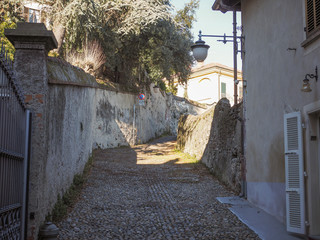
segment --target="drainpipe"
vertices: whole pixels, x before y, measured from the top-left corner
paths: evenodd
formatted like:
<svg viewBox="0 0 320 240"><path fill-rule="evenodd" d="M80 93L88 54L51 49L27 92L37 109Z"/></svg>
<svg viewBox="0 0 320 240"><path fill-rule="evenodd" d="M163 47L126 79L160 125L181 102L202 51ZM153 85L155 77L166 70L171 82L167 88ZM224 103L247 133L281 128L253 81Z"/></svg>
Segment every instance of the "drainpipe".
<svg viewBox="0 0 320 240"><path fill-rule="evenodd" d="M233 45L234 55L233 53L234 61L234 105L238 104L237 103L237 96L238 98L237 89L237 55L238 51L237 40L237 28L236 30L237 25L236 12L234 9L233 14Z"/></svg>
<svg viewBox="0 0 320 240"><path fill-rule="evenodd" d="M247 191L246 170L246 159L245 155L246 137L246 93L247 81L245 80L244 71L244 64L245 60L243 40L241 40L241 46L242 72L242 82L243 112L243 117L241 120L241 179L242 177L241 186L241 192L240 197L248 198L247 197ZM241 35L243 38L243 27L241 27Z"/></svg>
<svg viewBox="0 0 320 240"><path fill-rule="evenodd" d="M241 188L240 197L244 197L245 198L247 197L246 182L246 165L244 153L244 133L245 123L244 119L239 116L237 116L237 121L238 119L241 124L241 147L240 152L241 170Z"/></svg>
<svg viewBox="0 0 320 240"><path fill-rule="evenodd" d="M27 230L26 230L28 226L28 217L29 207L28 209L29 203L29 180L31 152L31 141L32 121L32 112L28 109L26 113L27 114L27 118L26 125L27 129L26 134L26 140L27 144L25 147L25 167L25 171L26 175L24 179L26 182L24 189L23 198L24 196L24 203L22 215L22 219L24 220L24 226L21 226L22 230L22 235L20 235L25 237L22 239L27 239Z"/></svg>
<svg viewBox="0 0 320 240"><path fill-rule="evenodd" d="M221 68L218 75L218 102L221 98L221 89L219 88L221 88L220 84L221 86Z"/></svg>
<svg viewBox="0 0 320 240"><path fill-rule="evenodd" d="M243 103L243 119L239 116L236 118L240 121L241 125L241 154L240 158L241 164L241 190L240 197L247 198L247 191L246 172L246 168L245 149L245 128L246 110L245 87L244 84L242 89ZM237 85L235 80L235 99L236 100L237 98ZM234 75L236 81L237 72L237 68L235 64L235 69ZM236 49L234 54L235 58L238 51L237 47L236 45ZM235 10L234 12L234 23L235 21ZM242 80L244 78L243 74L242 76ZM243 55L241 55L242 59ZM233 42L236 44L238 43ZM235 24L234 27L236 26ZM241 48L242 50L242 45ZM235 62L236 64L236 59ZM242 67L243 69L243 64Z"/></svg>

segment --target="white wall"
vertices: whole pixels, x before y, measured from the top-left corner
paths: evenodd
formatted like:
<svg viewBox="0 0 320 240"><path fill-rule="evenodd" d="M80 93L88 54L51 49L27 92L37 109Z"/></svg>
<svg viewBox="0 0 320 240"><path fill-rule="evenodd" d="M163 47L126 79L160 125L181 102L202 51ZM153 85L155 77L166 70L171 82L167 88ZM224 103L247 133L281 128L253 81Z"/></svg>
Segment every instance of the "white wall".
<svg viewBox="0 0 320 240"><path fill-rule="evenodd" d="M211 104L217 100L218 98L218 93L216 83L216 81L214 81L213 76L204 76L206 77L201 77L190 79L188 82L188 98L195 101L202 103L206 103Z"/></svg>
<svg viewBox="0 0 320 240"><path fill-rule="evenodd" d="M60 59L47 57L47 47L45 42L34 42L34 37L27 33L22 31L27 25L28 29L40 30L44 35L44 25L27 23L18 26L17 31L23 38L23 43L14 40L16 50L14 68L16 77L22 88L27 108L32 112L31 150L29 184L28 216L30 216L28 223L28 239L37 239L39 228L53 207L59 194L62 195L70 185L75 174L81 173L91 153L93 148L99 147L104 148L133 145L139 143L143 143L164 133L168 132L175 134L177 130L178 120L181 113L195 113L204 110L200 107L162 92L155 92L154 86L147 86L144 90L146 97L144 106L138 104L138 93L126 93L113 87L112 91L104 84L98 84L95 78L82 70L65 62Z"/></svg>
<svg viewBox="0 0 320 240"><path fill-rule="evenodd" d="M41 224L45 217L49 213L56 202L58 195L62 196L69 187L75 174L81 173L94 148L109 148L133 145L143 143L164 133L177 134L179 116L183 113L189 113L196 114L205 110L204 109L160 91L155 92L153 86L144 90L145 97L145 105L139 105L138 94L112 91L105 89L97 84L94 78L80 69L54 59L47 61L48 77L48 90L43 98L48 100L44 102L46 111L44 115L48 119L45 123L47 130L40 133L45 135L47 148L43 156L39 157L33 152L34 156L42 165L38 168L31 184L35 193L32 199L32 210L37 215L34 224L35 229ZM37 122L33 127L38 128ZM30 167L36 167L35 163Z"/></svg>
<svg viewBox="0 0 320 240"><path fill-rule="evenodd" d="M233 69L225 66L224 65L222 69L219 64L209 64L212 66L204 65L199 69L195 69L188 80L187 87L188 99L202 103L210 104L217 103L221 98L221 82L226 83L226 97L229 101L232 106L234 103L234 84L233 73ZM182 85L178 84L178 91L177 95L183 97L185 90ZM238 86L238 92L241 84L241 82ZM228 74L224 73L227 70Z"/></svg>
<svg viewBox="0 0 320 240"><path fill-rule="evenodd" d="M138 99L137 95L128 93L118 93L101 89L62 85L51 85L49 90L49 110L48 137L48 155L46 167L46 189L49 205L53 205L57 198L58 193L62 194L68 187L71 184L74 174L81 172L92 150L97 147L104 148L109 148L121 146L126 146L145 142L165 132L169 132L171 117L168 112L170 111L169 100L166 95L159 92L146 93L146 106L138 106ZM135 122L133 112L135 107Z"/></svg>

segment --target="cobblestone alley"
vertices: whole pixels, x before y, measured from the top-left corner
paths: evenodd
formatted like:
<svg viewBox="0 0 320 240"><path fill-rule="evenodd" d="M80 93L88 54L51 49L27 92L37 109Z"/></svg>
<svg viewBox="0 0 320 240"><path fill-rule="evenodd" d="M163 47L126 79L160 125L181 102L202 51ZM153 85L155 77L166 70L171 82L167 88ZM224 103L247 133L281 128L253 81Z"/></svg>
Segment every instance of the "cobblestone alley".
<svg viewBox="0 0 320 240"><path fill-rule="evenodd" d="M204 239L259 239L257 235L252 231L227 209L228 205L219 203L215 198L234 195L218 183L208 171L204 165L195 162L191 159L182 159L182 155L174 151L175 141L166 137L148 144L137 146L133 148L122 148L99 150L94 152L95 162L87 183L78 202L65 220L59 223L60 232L59 239Z"/></svg>

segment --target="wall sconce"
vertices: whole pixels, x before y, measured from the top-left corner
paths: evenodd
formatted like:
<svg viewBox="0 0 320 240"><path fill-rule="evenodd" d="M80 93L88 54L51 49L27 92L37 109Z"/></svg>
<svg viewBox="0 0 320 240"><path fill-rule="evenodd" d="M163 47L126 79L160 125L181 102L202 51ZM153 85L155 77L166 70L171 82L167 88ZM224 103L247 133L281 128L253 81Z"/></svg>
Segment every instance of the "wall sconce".
<svg viewBox="0 0 320 240"><path fill-rule="evenodd" d="M316 82L318 80L318 76L317 65L315 69L315 74L307 74L305 75L305 79L303 81L303 85L301 91L304 92L310 92L313 90L310 87L309 79L315 78Z"/></svg>

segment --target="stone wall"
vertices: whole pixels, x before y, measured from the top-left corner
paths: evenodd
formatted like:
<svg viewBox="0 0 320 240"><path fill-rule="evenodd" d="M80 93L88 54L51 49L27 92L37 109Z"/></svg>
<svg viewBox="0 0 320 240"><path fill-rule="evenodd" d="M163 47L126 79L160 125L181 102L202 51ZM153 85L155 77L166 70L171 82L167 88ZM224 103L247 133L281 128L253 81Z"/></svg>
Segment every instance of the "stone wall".
<svg viewBox="0 0 320 240"><path fill-rule="evenodd" d="M190 155L196 157L199 161L202 157L205 149L209 139L211 126L212 124L214 110L214 106L205 112L199 115L193 115L187 114L181 115L178 126L177 147L178 149Z"/></svg>
<svg viewBox="0 0 320 240"><path fill-rule="evenodd" d="M210 108L210 105L202 104L180 97L172 95L171 94L172 100L169 101L172 102L172 103L170 107L171 121L170 125L171 133L176 136L178 132L178 127L180 116L184 114L197 115L204 113L206 111Z"/></svg>
<svg viewBox="0 0 320 240"><path fill-rule="evenodd" d="M117 89L110 91L102 84L98 84L95 78L82 70L60 60L47 57L48 51L57 47L57 43L52 32L47 30L43 24L27 23L18 23L17 28L6 32L16 49L14 68L17 79L22 88L26 104L32 113L31 150L29 178L27 225L27 240L37 239L39 227L44 221L46 216L52 209L60 193L61 196L70 185L75 174L80 173L94 148L107 148L132 145L145 142L164 133L170 133L175 134L181 112L197 113L203 111L203 108L174 97L163 92L155 92L153 87L142 90L146 97L144 106L138 105L138 94L122 92Z"/></svg>
<svg viewBox="0 0 320 240"><path fill-rule="evenodd" d="M228 187L237 193L240 193L241 187L241 159L242 154L241 139L241 126L242 104L235 105L231 108L229 101L226 99L221 99L214 108L211 109L199 116L193 116L185 115L180 118L178 133L178 145L181 150L191 155L195 155L197 159L201 160L220 181Z"/></svg>
<svg viewBox="0 0 320 240"><path fill-rule="evenodd" d="M170 133L175 134L179 116L183 112L198 113L202 108L175 99L172 95L168 95L160 91L155 92L152 87L144 92L146 96L144 107L139 105L137 94L112 91L103 89L92 76L87 74L82 70L54 59L50 59L47 63L49 88L48 93L48 120L48 152L45 177L46 181L43 190L47 193L45 198L49 203L48 211L54 205L58 194L62 194L70 185L75 174L81 172L93 148L108 148L133 145L143 143L164 133Z"/></svg>
<svg viewBox="0 0 320 240"><path fill-rule="evenodd" d="M29 210L35 213L34 230L44 219L45 215L49 213L57 200L58 195L62 195L70 185L75 174L80 173L94 148L108 148L133 145L146 142L151 139L166 133L175 135L177 131L178 119L182 113L196 114L204 110L203 108L192 104L182 99L177 99L173 96L160 91L156 92L152 88L143 90L146 96L144 107L138 104L138 94L106 90L103 85L99 85L93 77L82 70L71 65L53 58L47 58L47 65L48 78L45 113L47 134L46 143L47 153L41 162L43 169L40 180L33 184L41 194L33 200L40 203Z"/></svg>

